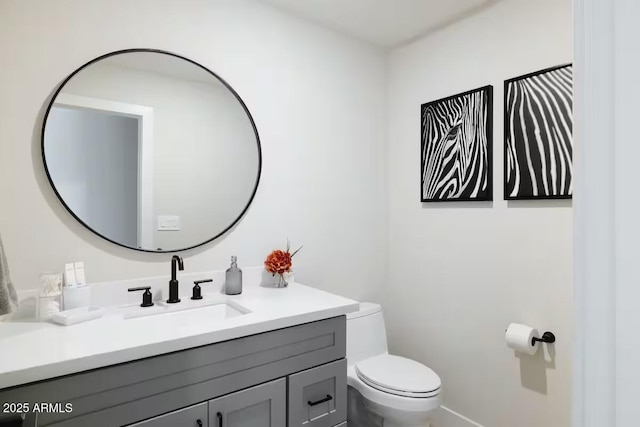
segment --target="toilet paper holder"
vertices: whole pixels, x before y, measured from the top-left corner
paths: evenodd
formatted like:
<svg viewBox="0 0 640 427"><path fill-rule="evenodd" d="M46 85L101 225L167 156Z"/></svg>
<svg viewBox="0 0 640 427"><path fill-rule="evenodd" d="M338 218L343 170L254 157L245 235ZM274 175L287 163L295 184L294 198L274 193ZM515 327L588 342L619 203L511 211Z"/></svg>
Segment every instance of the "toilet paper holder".
<svg viewBox="0 0 640 427"><path fill-rule="evenodd" d="M537 342L547 343L552 344L550 343L555 343L556 339L555 335L551 332L547 331L548 332L544 332L541 338L533 337L531 341L531 345L533 346Z"/></svg>

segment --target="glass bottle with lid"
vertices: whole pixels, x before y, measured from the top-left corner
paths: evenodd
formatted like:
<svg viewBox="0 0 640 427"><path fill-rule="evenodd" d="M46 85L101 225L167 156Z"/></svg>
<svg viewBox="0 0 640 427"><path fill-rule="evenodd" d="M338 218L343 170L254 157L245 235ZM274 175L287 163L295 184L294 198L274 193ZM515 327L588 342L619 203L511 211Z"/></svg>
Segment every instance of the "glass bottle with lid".
<svg viewBox="0 0 640 427"><path fill-rule="evenodd" d="M225 284L224 286L225 294L230 295L236 295L242 293L242 270L238 268L237 263L237 257L232 255L231 260L231 264L230 268L226 270Z"/></svg>

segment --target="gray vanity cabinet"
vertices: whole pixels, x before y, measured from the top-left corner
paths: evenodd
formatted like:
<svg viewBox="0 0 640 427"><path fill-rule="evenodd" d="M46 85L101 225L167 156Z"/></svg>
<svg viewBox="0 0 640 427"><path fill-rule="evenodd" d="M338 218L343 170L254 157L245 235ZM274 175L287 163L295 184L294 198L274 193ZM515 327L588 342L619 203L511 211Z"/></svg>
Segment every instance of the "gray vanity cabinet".
<svg viewBox="0 0 640 427"><path fill-rule="evenodd" d="M208 402L209 418L209 427L280 427L286 425L286 379L280 379L225 396Z"/></svg>
<svg viewBox="0 0 640 427"><path fill-rule="evenodd" d="M197 405L196 405L146 420L141 422L130 425L129 427L207 427L208 423L207 412L207 403L202 403Z"/></svg>
<svg viewBox="0 0 640 427"><path fill-rule="evenodd" d="M0 402L57 402L72 405L74 411L31 414L38 417L27 427L199 427L198 420L205 427L220 427L220 413L223 427L332 427L341 425L346 419L346 316L331 318L165 354L6 389L0 390Z"/></svg>

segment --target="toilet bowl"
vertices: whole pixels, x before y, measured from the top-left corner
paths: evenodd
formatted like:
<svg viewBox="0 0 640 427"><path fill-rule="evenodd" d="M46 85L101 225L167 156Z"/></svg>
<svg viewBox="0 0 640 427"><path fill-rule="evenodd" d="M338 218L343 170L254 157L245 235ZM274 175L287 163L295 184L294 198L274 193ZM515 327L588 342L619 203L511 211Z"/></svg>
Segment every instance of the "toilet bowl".
<svg viewBox="0 0 640 427"><path fill-rule="evenodd" d="M360 309L356 312L347 315L347 341L348 385L358 391L362 396L368 409L384 420L384 427L428 427L430 414L440 406L441 381L437 374L426 366L416 361L388 353L385 326L381 306L371 303L360 303Z"/></svg>

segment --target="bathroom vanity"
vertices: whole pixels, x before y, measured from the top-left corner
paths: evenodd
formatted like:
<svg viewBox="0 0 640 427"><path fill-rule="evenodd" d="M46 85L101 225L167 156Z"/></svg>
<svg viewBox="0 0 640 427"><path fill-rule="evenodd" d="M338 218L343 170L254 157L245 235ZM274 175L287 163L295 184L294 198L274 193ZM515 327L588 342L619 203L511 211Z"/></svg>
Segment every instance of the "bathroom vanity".
<svg viewBox="0 0 640 427"><path fill-rule="evenodd" d="M127 318L120 312L113 312L101 319L67 327L48 324L0 323L0 343L3 349L12 349L0 356L0 403L28 403L31 407L24 426L87 427L140 426L149 427L201 426L222 427L321 427L346 426L346 314L357 309L357 302L298 284L286 288L278 289L258 285L248 286L242 295L231 297L234 304L248 309L246 314L209 322L202 321L202 309L185 310L173 313ZM61 404L36 414L33 410L36 403ZM204 298L222 298L214 293Z"/></svg>

